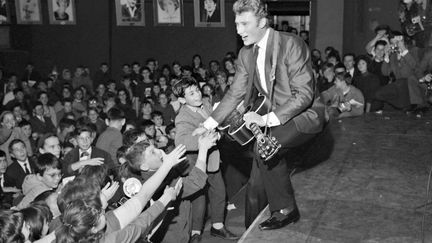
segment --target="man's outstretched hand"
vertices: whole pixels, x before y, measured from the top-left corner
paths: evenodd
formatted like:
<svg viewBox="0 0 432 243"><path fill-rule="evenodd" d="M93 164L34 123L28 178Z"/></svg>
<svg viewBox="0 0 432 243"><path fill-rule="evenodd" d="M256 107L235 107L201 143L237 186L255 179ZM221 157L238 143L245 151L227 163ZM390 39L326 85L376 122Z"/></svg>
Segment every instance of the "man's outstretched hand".
<svg viewBox="0 0 432 243"><path fill-rule="evenodd" d="M205 127L201 125L201 126L197 128L192 132L192 136L200 136L207 132L208 131Z"/></svg>

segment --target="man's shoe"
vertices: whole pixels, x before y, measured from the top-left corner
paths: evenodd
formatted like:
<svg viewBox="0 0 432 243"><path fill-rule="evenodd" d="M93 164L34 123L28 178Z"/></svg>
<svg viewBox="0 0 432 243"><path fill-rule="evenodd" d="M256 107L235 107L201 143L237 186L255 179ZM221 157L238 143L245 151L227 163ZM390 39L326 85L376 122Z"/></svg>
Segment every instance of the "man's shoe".
<svg viewBox="0 0 432 243"><path fill-rule="evenodd" d="M201 242L202 236L199 234L195 234L190 238L189 243L197 243Z"/></svg>
<svg viewBox="0 0 432 243"><path fill-rule="evenodd" d="M271 217L265 221L260 224L259 227L262 230L269 230L278 229L283 227L289 224L297 222L300 218L299 210L296 208L286 215L278 211L277 212L273 212Z"/></svg>
<svg viewBox="0 0 432 243"><path fill-rule="evenodd" d="M219 229L219 230L212 227L211 226L210 234L213 236L221 238L228 240L236 240L240 237L231 232L224 226L223 228Z"/></svg>

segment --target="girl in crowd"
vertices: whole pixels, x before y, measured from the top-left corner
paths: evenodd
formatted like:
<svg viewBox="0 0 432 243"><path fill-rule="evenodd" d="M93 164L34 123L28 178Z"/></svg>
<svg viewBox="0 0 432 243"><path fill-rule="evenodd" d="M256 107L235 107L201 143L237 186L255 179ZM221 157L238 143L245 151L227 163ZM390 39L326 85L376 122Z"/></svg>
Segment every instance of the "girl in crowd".
<svg viewBox="0 0 432 243"><path fill-rule="evenodd" d="M353 81L353 85L357 87L363 93L365 100L365 105L366 103L365 110L367 112L371 112L371 106L373 99L374 101L376 91L380 88L380 80L376 75L369 72L368 67L370 63L370 59L367 56L363 55L357 58L356 65L359 71L360 75L354 77Z"/></svg>
<svg viewBox="0 0 432 243"><path fill-rule="evenodd" d="M42 103L44 112L44 116L50 118L53 124L53 125L57 127L57 120L56 113L54 109L50 104L49 106L49 101L48 94L45 92L40 92L38 98L38 100Z"/></svg>
<svg viewBox="0 0 432 243"><path fill-rule="evenodd" d="M225 72L228 74L235 74L236 70L235 71L234 60L229 58L227 58L224 60L224 64Z"/></svg>

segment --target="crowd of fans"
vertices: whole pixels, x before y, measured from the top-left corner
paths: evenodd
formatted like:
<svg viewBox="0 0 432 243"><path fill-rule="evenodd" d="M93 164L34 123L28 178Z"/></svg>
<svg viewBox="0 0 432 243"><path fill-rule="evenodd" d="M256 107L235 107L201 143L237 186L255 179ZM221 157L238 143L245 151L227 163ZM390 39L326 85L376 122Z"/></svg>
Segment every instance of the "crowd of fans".
<svg viewBox="0 0 432 243"><path fill-rule="evenodd" d="M200 236L206 212L205 196L210 197L211 235L229 239L238 239L224 226L225 186L219 168L220 159L216 144L221 135L212 131L198 138L190 135L198 125L197 121L207 118L213 105L223 98L233 81L235 74L235 53L227 53L222 62L211 60L206 68L199 54L193 56L191 65L184 65L177 62L159 67L157 59L149 58L144 65L138 62L123 65L120 77L112 77L109 65L103 62L95 73L83 66L77 66L73 72L65 68L59 73L55 67L48 75L41 75L30 62L22 74L10 73L0 68L1 99L0 132L0 242L94 242L129 242L142 241L187 242ZM367 112L382 114L385 104L420 117L428 106L428 84L432 79L432 52L426 52L420 60L419 52L408 37L385 26L376 28L376 37L366 45L366 55L347 53L341 59L338 51L332 47L325 48L323 57L318 49L311 50L311 61L321 98L325 101L330 119L359 116ZM130 178L137 178L143 186L132 195L126 194L125 183ZM302 38L308 43L308 32L302 31ZM292 28L282 27L289 32L295 32Z"/></svg>

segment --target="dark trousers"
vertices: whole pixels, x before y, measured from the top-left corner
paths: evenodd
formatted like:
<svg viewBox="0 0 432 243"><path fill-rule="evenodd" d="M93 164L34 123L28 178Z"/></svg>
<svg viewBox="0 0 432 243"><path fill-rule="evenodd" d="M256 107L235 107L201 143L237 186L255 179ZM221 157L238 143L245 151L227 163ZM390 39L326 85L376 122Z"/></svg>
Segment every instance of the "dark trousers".
<svg viewBox="0 0 432 243"><path fill-rule="evenodd" d="M387 103L397 108L401 109L409 107L410 103L410 99L408 85L408 81L405 77L401 79L397 79L392 83L382 87L378 90L375 94L376 101L373 102L371 109L372 111L379 110L383 108L383 102Z"/></svg>
<svg viewBox="0 0 432 243"><path fill-rule="evenodd" d="M263 161L257 155L254 159L250 178L247 185L245 211L245 224L248 228L260 212L268 203L271 212L277 211L283 209L293 210L297 206L295 201L294 190L291 183L290 172L290 164L294 162L289 155L295 148L305 143L317 134L305 134L298 131L295 125L294 121L290 120L287 124L272 129L272 133L278 140L282 147L280 151L275 157L268 161Z"/></svg>
<svg viewBox="0 0 432 243"><path fill-rule="evenodd" d="M225 206L225 202L226 196L225 186L220 170L217 171L213 173L209 172L208 173L207 185L203 189L196 193L195 197L192 201L192 230L197 230L201 231L204 225L205 212L207 207L206 198L207 192L210 203L210 215L212 223L224 223Z"/></svg>

